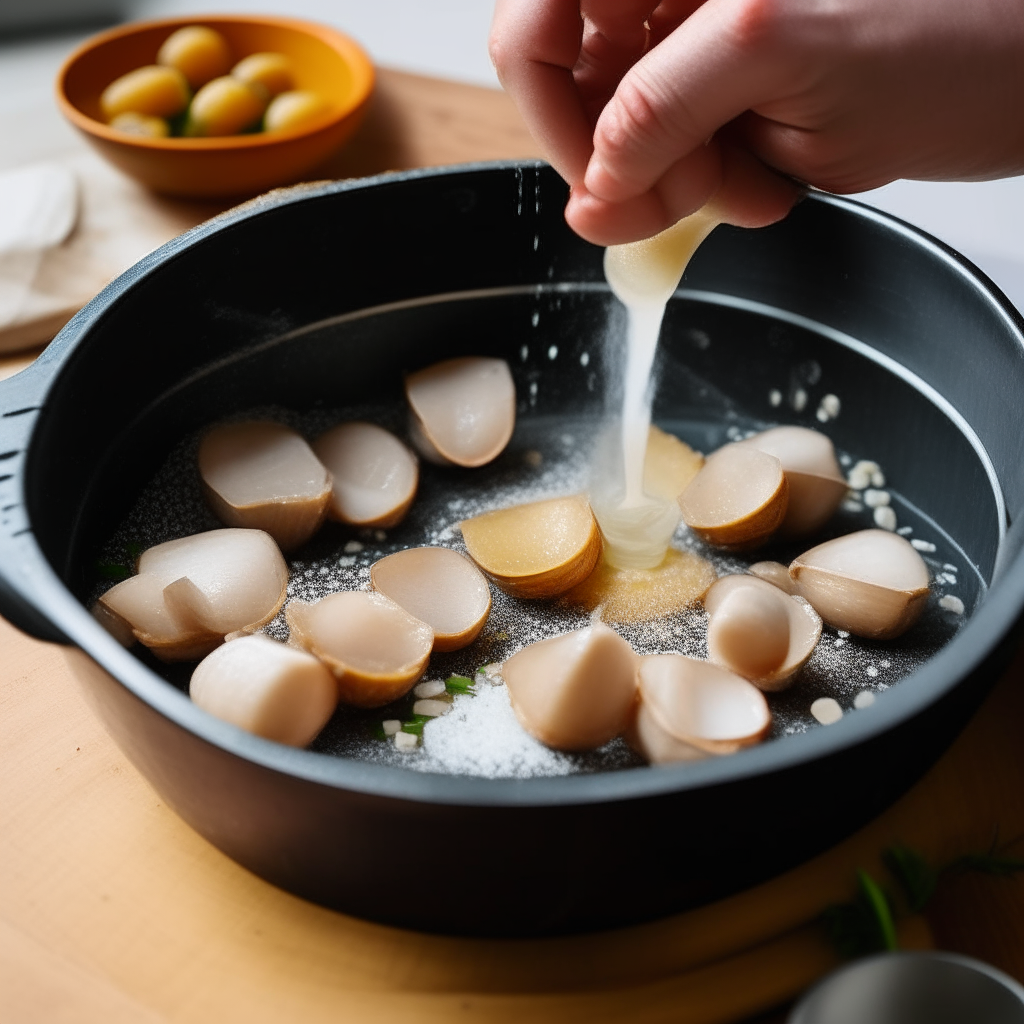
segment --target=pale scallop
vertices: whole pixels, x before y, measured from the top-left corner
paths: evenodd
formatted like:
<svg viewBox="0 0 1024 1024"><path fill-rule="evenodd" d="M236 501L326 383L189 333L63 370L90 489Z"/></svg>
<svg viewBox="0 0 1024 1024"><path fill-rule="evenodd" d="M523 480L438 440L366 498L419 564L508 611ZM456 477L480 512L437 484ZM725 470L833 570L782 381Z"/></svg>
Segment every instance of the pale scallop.
<svg viewBox="0 0 1024 1024"><path fill-rule="evenodd" d="M917 621L929 596L928 570L920 555L903 537L885 530L869 529L846 535L816 546L798 557L790 564L790 574L799 592L831 626L871 639L890 639L900 635Z"/></svg>
<svg viewBox="0 0 1024 1024"><path fill-rule="evenodd" d="M284 552L298 547L312 536L323 522L331 495L331 478L308 444L297 432L282 424L271 422L245 422L217 426L206 433L199 446L198 464L206 498L217 517L230 526L261 529L270 534Z"/></svg>
<svg viewBox="0 0 1024 1024"><path fill-rule="evenodd" d="M531 644L504 662L502 671L517 718L526 730L543 743L556 749L574 751L596 749L621 733L629 723L635 705L637 656L627 642L602 623L595 623L587 628Z"/></svg>
<svg viewBox="0 0 1024 1024"><path fill-rule="evenodd" d="M740 676L710 663L676 654L646 656L641 659L638 674L642 706L648 710L654 723L675 739L710 754L728 754L761 741L767 733L771 723L771 714L762 692Z"/></svg>
<svg viewBox="0 0 1024 1024"><path fill-rule="evenodd" d="M704 601L709 617L707 640L710 660L746 678L762 690L771 692L786 688L811 655L820 637L822 625L821 618L806 601L791 596L770 583L750 575L730 575L719 580L709 589Z"/></svg>
<svg viewBox="0 0 1024 1024"><path fill-rule="evenodd" d="M433 649L440 652L456 650L466 646L478 636L486 621L491 607L491 596L487 580L473 563L457 552L441 547L419 547L398 551L379 560L371 567L371 583L373 587L417 618L428 624L434 632Z"/></svg>
<svg viewBox="0 0 1024 1024"><path fill-rule="evenodd" d="M331 672L314 656L261 635L254 635L236 639L214 650L196 667L191 678L189 693L194 702L209 713L256 735L291 746L304 747L314 739L331 717L338 702L337 684Z"/></svg>
<svg viewBox="0 0 1024 1024"><path fill-rule="evenodd" d="M709 544L735 548L750 548L766 540L778 527L785 517L788 498L788 485L779 460L750 446L738 443L727 445L713 453L679 498L683 519L690 528Z"/></svg>
<svg viewBox="0 0 1024 1024"><path fill-rule="evenodd" d="M779 459L788 482L789 492L786 514L779 528L780 535L790 537L806 535L822 527L833 515L846 493L848 486L837 461L833 444L827 436L815 430L797 426L780 426L763 432L743 442Z"/></svg>
<svg viewBox="0 0 1024 1024"><path fill-rule="evenodd" d="M440 362L408 376L404 382L411 413L411 431L414 443L424 458L434 463L476 467L489 463L502 452L511 438L515 423L515 387L508 365L504 360L484 357L464 357Z"/></svg>
<svg viewBox="0 0 1024 1024"><path fill-rule="evenodd" d="M434 636L430 626L410 614L383 594L359 591L332 594L314 603L294 601L287 606L286 615L292 641L324 662L337 679L340 699L347 704L365 708L381 707L405 695L423 674L431 652Z"/></svg>
<svg viewBox="0 0 1024 1024"><path fill-rule="evenodd" d="M177 661L202 657L220 643L226 634L256 630L274 618L284 601L288 578L287 566L274 540L261 530L227 528L207 532L163 543L144 551L138 562L138 574L113 587L100 598L102 605L130 625L136 638L164 660Z"/></svg>
<svg viewBox="0 0 1024 1024"><path fill-rule="evenodd" d="M418 467L415 457L404 444L388 431L373 424L356 421L342 424L327 431L313 443L313 450L334 479L328 514L340 522L362 527L389 528L401 522L413 502L418 484Z"/></svg>
<svg viewBox="0 0 1024 1024"><path fill-rule="evenodd" d="M504 591L518 597L545 598L560 595L582 581L593 571L601 552L601 534L588 503L581 495L524 504L483 514L461 522L461 528L469 555L486 574Z"/></svg>
<svg viewBox="0 0 1024 1024"><path fill-rule="evenodd" d="M704 465L704 457L678 438L652 425L649 430L644 469L644 492L649 495L675 501L686 488Z"/></svg>

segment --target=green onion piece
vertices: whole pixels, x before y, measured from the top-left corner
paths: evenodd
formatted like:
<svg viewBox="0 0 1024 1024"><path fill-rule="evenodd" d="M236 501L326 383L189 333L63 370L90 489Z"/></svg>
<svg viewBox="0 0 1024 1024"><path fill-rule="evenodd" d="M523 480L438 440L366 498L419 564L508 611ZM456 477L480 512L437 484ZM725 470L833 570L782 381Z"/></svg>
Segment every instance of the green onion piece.
<svg viewBox="0 0 1024 1024"><path fill-rule="evenodd" d="M456 675L452 675L447 680L445 684L446 689L449 694L464 694L475 695L475 684L474 680L464 676Z"/></svg>
<svg viewBox="0 0 1024 1024"><path fill-rule="evenodd" d="M378 740L387 742L390 738L385 732L381 722L377 722L370 726L369 730L372 736Z"/></svg>
<svg viewBox="0 0 1024 1024"><path fill-rule="evenodd" d="M858 877L861 893L873 915L880 942L882 948L890 951L898 949L898 944L895 926L887 897L880 887L863 869L858 869Z"/></svg>
<svg viewBox="0 0 1024 1024"><path fill-rule="evenodd" d="M901 846L893 846L883 851L882 858L885 865L902 889L909 909L916 914L922 912L933 895L938 881L939 873L929 865L922 855L909 847Z"/></svg>
<svg viewBox="0 0 1024 1024"><path fill-rule="evenodd" d="M418 715L413 715L410 719L402 722L401 731L422 737L424 725L433 720L432 716Z"/></svg>

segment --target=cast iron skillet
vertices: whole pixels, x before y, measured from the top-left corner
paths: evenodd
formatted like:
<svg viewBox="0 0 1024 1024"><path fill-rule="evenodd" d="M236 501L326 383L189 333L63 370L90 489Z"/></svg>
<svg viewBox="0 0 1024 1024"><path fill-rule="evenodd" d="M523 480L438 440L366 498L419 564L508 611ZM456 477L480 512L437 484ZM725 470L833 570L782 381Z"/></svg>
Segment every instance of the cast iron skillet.
<svg viewBox="0 0 1024 1024"><path fill-rule="evenodd" d="M770 384L781 381L809 390L808 409L783 418L811 424L820 393L842 390L844 413L827 428L839 445L883 460L904 499L937 520L977 570L976 612L940 653L863 713L729 757L666 768L514 781L421 774L277 746L211 718L103 632L83 605L96 552L175 441L230 411L272 403L298 409L397 395L402 372L457 353L503 354L515 365L520 394L531 379L543 384L521 416L595 409L603 365L596 342L610 309L599 252L564 226L565 185L547 166L531 163L481 165L405 173L285 191L244 206L169 243L118 279L75 317L31 368L0 385L0 608L10 620L37 637L63 644L101 717L126 754L184 819L230 856L273 884L345 912L422 930L495 935L537 935L622 925L708 902L787 869L839 840L884 808L920 776L959 731L1009 657L1024 604L1024 560L1015 523L1024 504L1024 461L1020 457L1024 354L1021 319L986 278L950 249L906 225L848 200L812 194L783 223L761 231L718 230L695 258L666 322L659 417L728 416L721 393L763 420L783 415L766 404ZM524 339L539 353L552 339L599 353L585 373L576 359L521 361ZM424 862L450 871L448 883L411 894L409 870Z"/></svg>

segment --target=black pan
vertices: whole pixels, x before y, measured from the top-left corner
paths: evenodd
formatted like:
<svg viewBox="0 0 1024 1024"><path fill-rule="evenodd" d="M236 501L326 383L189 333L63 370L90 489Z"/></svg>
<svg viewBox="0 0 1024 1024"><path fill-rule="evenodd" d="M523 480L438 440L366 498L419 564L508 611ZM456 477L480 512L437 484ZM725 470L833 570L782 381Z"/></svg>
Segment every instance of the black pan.
<svg viewBox="0 0 1024 1024"><path fill-rule="evenodd" d="M220 849L268 881L324 905L392 924L437 931L497 935L539 935L635 923L716 899L785 870L836 842L882 810L919 777L959 732L1012 651L1024 602L1024 562L1016 523L1024 503L1021 427L1024 361L1021 319L989 281L957 253L897 220L848 200L812 194L783 223L756 232L719 228L701 248L669 309L663 336L657 418L690 426L709 448L741 419L816 424L814 410L825 392L842 394L843 413L824 427L840 447L884 463L901 513L934 524L961 557L966 621L947 646L862 713L728 757L683 765L520 780L494 780L415 772L278 746L220 723L106 634L86 611L97 553L172 447L191 431L232 412L271 404L297 410L399 399L401 373L459 353L504 355L515 368L524 424L532 417L592 413L600 407L607 366L600 343L613 307L603 283L600 252L564 226L565 185L546 165L529 163L467 166L299 188L257 200L173 240L121 277L77 315L31 368L0 385L0 608L11 621L35 636L66 645L71 662L116 741L174 809ZM408 880L415 865L437 865L446 883L413 894ZM544 362L546 345L557 343L570 355L586 344L595 357ZM786 393L781 407L770 405L772 387ZM800 388L809 399L800 412L792 400ZM529 381L543 385L526 401Z"/></svg>

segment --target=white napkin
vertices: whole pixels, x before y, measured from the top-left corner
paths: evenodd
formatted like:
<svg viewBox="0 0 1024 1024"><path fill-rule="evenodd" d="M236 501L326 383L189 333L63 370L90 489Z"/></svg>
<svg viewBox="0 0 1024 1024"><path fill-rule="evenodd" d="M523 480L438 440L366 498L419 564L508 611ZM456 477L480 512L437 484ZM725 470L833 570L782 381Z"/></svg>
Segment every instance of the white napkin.
<svg viewBox="0 0 1024 1024"><path fill-rule="evenodd" d="M16 322L30 292L45 251L60 244L72 231L78 216L78 190L75 177L68 169L57 163L47 162L30 165L0 173L0 329Z"/></svg>

